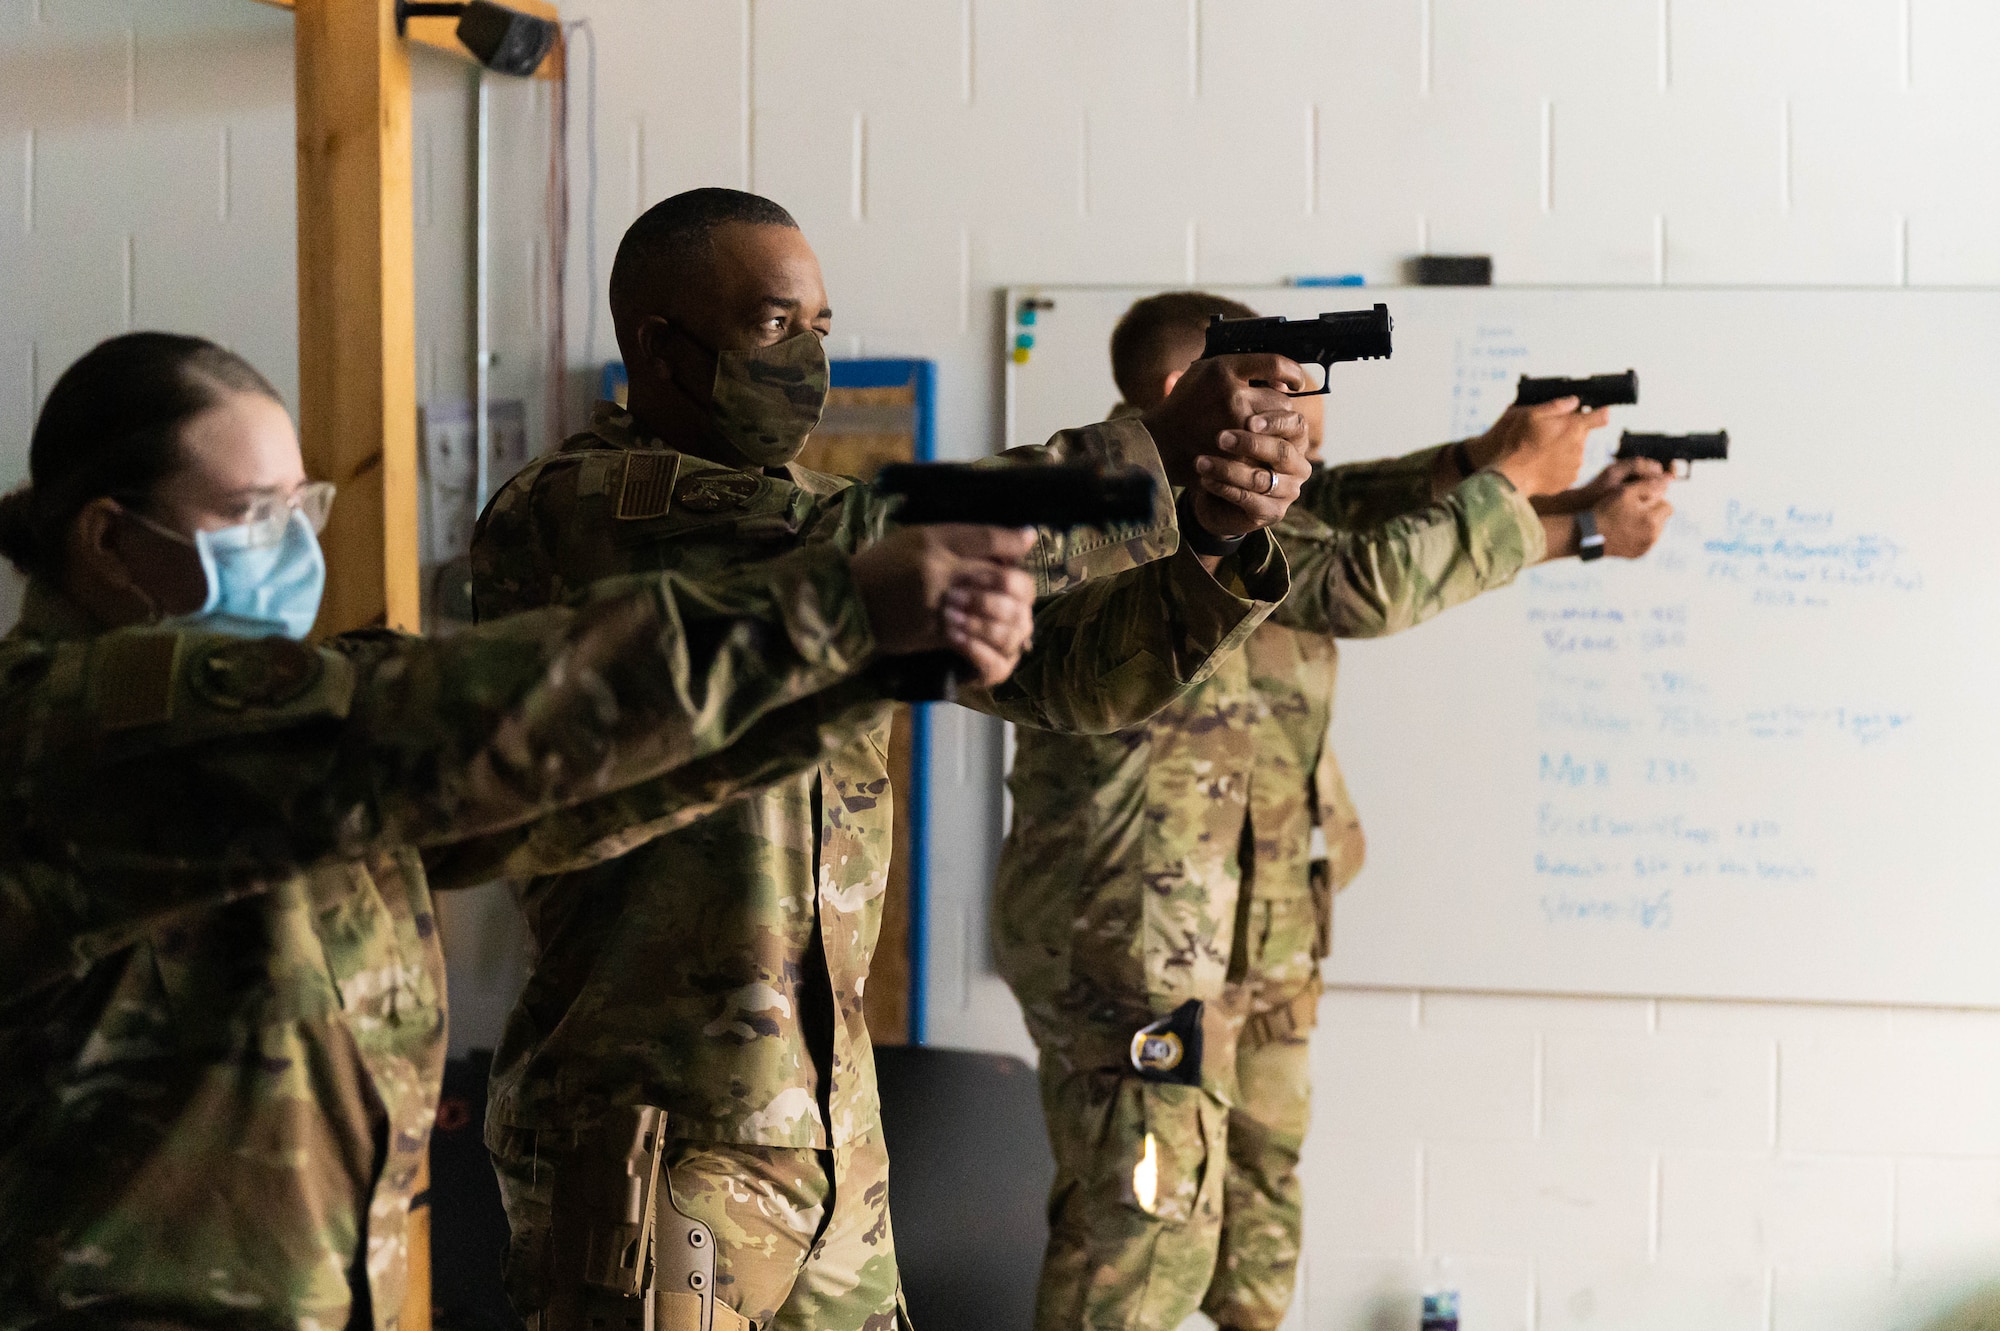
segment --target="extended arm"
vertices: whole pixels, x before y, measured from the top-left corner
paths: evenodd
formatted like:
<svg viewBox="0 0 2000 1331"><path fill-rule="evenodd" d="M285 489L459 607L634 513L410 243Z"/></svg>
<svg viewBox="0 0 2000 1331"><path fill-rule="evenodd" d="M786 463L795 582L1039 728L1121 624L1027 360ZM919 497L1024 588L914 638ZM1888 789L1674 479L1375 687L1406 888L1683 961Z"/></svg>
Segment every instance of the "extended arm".
<svg viewBox="0 0 2000 1331"><path fill-rule="evenodd" d="M1034 644L1009 680L991 690L963 689L958 701L1023 724L1074 733L1104 733L1138 723L1200 681L1262 621L1290 586L1284 558L1266 531L1249 535L1234 556L1204 561L1180 545L1170 505L1162 500L1153 524L1100 533L1089 529L1040 533L1029 567L1045 595L1036 608ZM997 461L1040 455L1060 460L1143 466L1154 473L1166 493L1159 454L1145 425L1129 418L1060 433L1041 449L1014 450Z"/></svg>
<svg viewBox="0 0 2000 1331"><path fill-rule="evenodd" d="M1523 567L1542 558L1545 537L1539 516L1503 477L1487 470L1465 480L1440 499L1365 528L1344 528L1320 522L1288 522L1281 530L1281 542L1293 566L1293 592L1273 615L1273 621L1306 631L1345 637L1381 636L1408 628L1487 590L1508 584Z"/></svg>
<svg viewBox="0 0 2000 1331"><path fill-rule="evenodd" d="M1204 679L1231 652L1237 649L1285 596L1290 584L1284 555L1267 532L1254 535L1212 575L1185 547L1170 557L1112 576L1092 579L1037 605L1034 643L1010 679L991 690L963 689L959 702L1018 723L1067 733L1107 733L1137 724Z"/></svg>
<svg viewBox="0 0 2000 1331"><path fill-rule="evenodd" d="M849 677L875 646L841 553L817 547L700 584L674 575L640 575L602 583L580 606L531 612L437 641L374 634L316 650L280 639L245 641L190 634L119 633L60 647L37 684L7 702L32 719L10 745L16 785L6 813L22 874L0 884L0 976L21 977L113 950L174 911L243 895L327 859L353 858L401 844L427 847L504 833L544 813L657 778L724 751L767 718Z"/></svg>
<svg viewBox="0 0 2000 1331"><path fill-rule="evenodd" d="M1345 530L1364 530L1417 511L1448 495L1461 478L1451 459L1451 446L1432 447L1404 456L1315 468L1292 511L1309 516L1330 527Z"/></svg>
<svg viewBox="0 0 2000 1331"><path fill-rule="evenodd" d="M632 786L553 811L504 831L434 846L422 855L433 891L474 886L502 877L523 878L572 872L617 857L658 836L684 828L734 800L814 767L862 732L878 726L887 709L880 687L868 676L859 676L765 715L729 747Z"/></svg>

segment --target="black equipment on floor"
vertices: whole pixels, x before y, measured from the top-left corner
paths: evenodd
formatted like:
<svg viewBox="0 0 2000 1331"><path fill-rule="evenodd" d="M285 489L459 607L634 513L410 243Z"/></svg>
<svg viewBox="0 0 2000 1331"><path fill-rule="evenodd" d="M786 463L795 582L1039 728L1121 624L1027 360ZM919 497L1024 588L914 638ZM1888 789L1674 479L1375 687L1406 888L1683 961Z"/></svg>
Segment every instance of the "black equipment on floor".
<svg viewBox="0 0 2000 1331"><path fill-rule="evenodd" d="M483 1134L491 1051L477 1050L447 1061L438 1115L430 1146L430 1185L433 1325L436 1331L522 1331L523 1323L514 1313L503 1291L501 1266L508 1242L509 1230Z"/></svg>
<svg viewBox="0 0 2000 1331"><path fill-rule="evenodd" d="M1036 1283L1047 1235L1046 1202L1055 1171L1041 1114L1037 1077L1031 1066L1009 1055L902 1045L875 1049L884 1131L890 1158L890 1205L905 1294L915 1326L963 1331L1030 1331Z"/></svg>

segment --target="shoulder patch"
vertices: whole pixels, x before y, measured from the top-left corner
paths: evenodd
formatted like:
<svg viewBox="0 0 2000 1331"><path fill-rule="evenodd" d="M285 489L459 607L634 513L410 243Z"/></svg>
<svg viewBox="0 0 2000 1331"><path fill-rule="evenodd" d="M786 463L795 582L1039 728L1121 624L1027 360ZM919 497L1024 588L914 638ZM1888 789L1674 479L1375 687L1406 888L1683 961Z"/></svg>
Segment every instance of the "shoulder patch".
<svg viewBox="0 0 2000 1331"><path fill-rule="evenodd" d="M657 518L664 515L671 505L680 458L680 454L654 451L627 451L625 455L615 515L618 520L639 520Z"/></svg>
<svg viewBox="0 0 2000 1331"><path fill-rule="evenodd" d="M301 696L317 682L325 666L319 652L305 644L282 638L266 638L211 647L191 672L191 683L197 694L216 707L235 712L254 707L279 707Z"/></svg>
<svg viewBox="0 0 2000 1331"><path fill-rule="evenodd" d="M676 489L674 499L680 507L696 513L712 513L743 507L758 491L761 482L755 477L738 471L699 472L681 481Z"/></svg>
<svg viewBox="0 0 2000 1331"><path fill-rule="evenodd" d="M115 732L162 723L172 718L175 666L181 636L170 632L110 636L97 651L89 684L92 707L104 732Z"/></svg>

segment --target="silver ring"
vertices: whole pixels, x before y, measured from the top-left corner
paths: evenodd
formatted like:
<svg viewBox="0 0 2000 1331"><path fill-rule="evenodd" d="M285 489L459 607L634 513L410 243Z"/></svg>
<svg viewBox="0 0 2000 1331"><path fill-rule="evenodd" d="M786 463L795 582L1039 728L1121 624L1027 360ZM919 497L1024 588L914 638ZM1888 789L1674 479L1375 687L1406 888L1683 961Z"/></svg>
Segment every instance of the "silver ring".
<svg viewBox="0 0 2000 1331"><path fill-rule="evenodd" d="M1263 474L1265 478L1265 485L1261 493L1267 496L1271 494L1275 485L1275 475L1271 468L1263 468Z"/></svg>

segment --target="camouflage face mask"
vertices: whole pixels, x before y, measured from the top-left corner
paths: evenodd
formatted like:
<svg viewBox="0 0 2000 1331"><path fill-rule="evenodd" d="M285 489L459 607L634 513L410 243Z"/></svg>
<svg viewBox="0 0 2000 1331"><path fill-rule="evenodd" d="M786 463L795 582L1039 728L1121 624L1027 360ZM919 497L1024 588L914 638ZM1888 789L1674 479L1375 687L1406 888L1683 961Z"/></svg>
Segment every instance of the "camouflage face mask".
<svg viewBox="0 0 2000 1331"><path fill-rule="evenodd" d="M819 334L807 329L770 346L751 350L720 350L712 389L714 426L720 438L757 466L780 466L796 458L810 433L819 424L829 390L830 370Z"/></svg>

